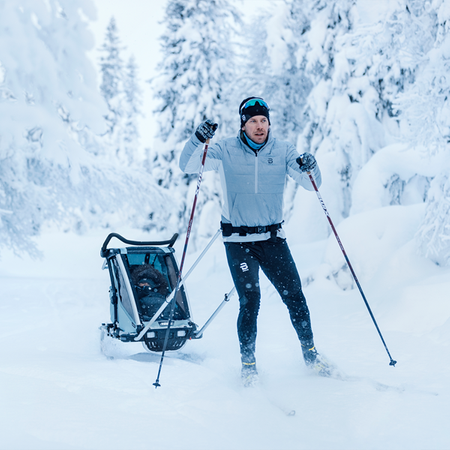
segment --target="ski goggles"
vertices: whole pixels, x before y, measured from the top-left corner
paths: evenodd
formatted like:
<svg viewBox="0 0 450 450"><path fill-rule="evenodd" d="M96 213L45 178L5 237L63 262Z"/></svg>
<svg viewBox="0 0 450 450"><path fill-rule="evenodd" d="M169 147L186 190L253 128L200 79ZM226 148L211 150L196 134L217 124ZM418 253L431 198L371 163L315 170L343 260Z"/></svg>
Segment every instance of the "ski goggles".
<svg viewBox="0 0 450 450"><path fill-rule="evenodd" d="M269 107L268 105L263 99L259 98L253 98L255 99L251 99L244 104L241 109L241 114L242 112L242 111L249 107L255 106L258 102L259 104L259 105L264 107L268 109L269 111Z"/></svg>

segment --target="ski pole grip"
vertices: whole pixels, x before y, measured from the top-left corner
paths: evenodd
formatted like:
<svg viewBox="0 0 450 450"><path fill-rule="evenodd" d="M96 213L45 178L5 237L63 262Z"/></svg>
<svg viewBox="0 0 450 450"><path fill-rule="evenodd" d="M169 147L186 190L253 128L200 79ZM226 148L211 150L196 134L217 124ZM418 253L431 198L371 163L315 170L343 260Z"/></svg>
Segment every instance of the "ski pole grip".
<svg viewBox="0 0 450 450"><path fill-rule="evenodd" d="M296 160L300 167L301 167L302 163L303 165L303 160L301 156L300 156L296 159L298 160ZM307 173L306 171L307 175L311 175L311 171L307 171Z"/></svg>
<svg viewBox="0 0 450 450"><path fill-rule="evenodd" d="M311 171L307 171L307 173L306 171L307 175L311 175ZM300 160L303 165L303 160L300 156Z"/></svg>

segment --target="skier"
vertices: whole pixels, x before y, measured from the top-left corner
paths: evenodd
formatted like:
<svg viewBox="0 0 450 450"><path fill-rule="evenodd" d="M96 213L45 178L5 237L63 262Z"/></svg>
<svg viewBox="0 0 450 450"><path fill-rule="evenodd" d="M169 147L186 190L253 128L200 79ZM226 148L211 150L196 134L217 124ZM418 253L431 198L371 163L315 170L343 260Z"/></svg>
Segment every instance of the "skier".
<svg viewBox="0 0 450 450"><path fill-rule="evenodd" d="M269 107L263 99L258 97L250 97L241 102L239 109L241 128L238 137L223 139L209 146L204 169L219 172L223 189L223 203L221 225L229 268L239 297L240 306L237 325L242 365L241 373L244 385L252 385L257 379L255 348L257 329L257 319L261 296L259 281L259 267L275 287L288 309L291 321L299 338L305 363L322 375L327 375L329 368L315 348L309 310L302 289L299 275L287 243L282 225L282 209L285 180L287 173L307 190L313 190L307 172L311 172L319 187L321 183L321 174L314 156L306 152L300 157L294 146L286 142L275 139L270 132ZM200 124L183 149L180 159L180 169L186 173L198 173L200 169L204 143L213 136L218 125L209 120Z"/></svg>

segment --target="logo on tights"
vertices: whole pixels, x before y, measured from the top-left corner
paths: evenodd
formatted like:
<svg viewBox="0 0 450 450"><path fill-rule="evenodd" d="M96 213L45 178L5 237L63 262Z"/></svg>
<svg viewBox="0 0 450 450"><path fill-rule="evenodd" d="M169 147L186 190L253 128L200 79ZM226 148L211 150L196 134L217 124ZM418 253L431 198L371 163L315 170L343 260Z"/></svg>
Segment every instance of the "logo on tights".
<svg viewBox="0 0 450 450"><path fill-rule="evenodd" d="M245 272L249 270L247 263L244 262L240 264L240 267L243 272Z"/></svg>

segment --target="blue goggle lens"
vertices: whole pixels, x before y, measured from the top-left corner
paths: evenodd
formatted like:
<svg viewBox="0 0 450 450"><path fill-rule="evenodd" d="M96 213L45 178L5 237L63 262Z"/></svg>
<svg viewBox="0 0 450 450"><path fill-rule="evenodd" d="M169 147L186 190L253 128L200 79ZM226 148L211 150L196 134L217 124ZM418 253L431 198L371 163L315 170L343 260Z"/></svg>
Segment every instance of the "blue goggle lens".
<svg viewBox="0 0 450 450"><path fill-rule="evenodd" d="M268 110L269 108L266 102L263 100L259 98L255 98L248 101L244 104L241 110L242 111L247 108L253 106L257 104L255 103L259 103L259 105L267 108Z"/></svg>

